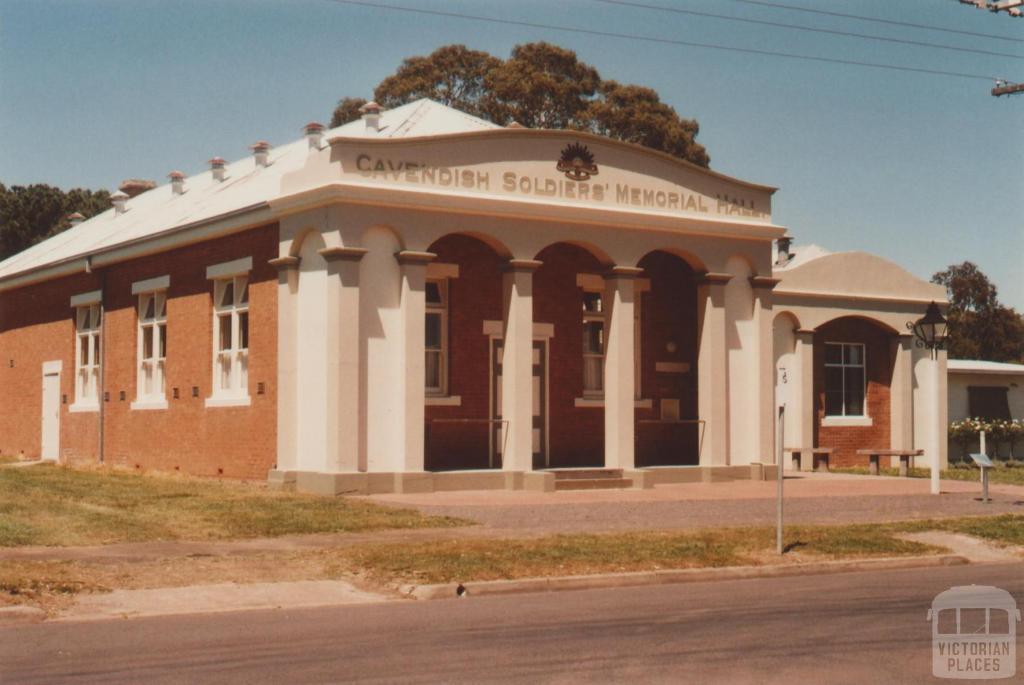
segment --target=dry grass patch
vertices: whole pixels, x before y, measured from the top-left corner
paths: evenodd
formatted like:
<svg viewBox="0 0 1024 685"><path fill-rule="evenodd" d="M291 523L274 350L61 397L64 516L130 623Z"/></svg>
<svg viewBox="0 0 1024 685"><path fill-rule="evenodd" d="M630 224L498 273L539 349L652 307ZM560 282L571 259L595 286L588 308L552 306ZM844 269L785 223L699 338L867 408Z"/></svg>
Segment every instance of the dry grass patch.
<svg viewBox="0 0 1024 685"><path fill-rule="evenodd" d="M934 547L893 537L892 533L873 526L827 526L787 528L786 541L790 553L781 559L774 555L774 530L767 528L712 529L692 532L645 532L593 535L560 535L528 540L459 540L429 543L369 545L342 551L340 561L346 571L361 569L373 580L383 583L437 583L672 569L701 568L778 563L797 563L811 559L845 559L929 554L944 551Z"/></svg>
<svg viewBox="0 0 1024 685"><path fill-rule="evenodd" d="M41 545L85 545L162 540L198 540L270 537L293 534L372 531L387 529L446 527L466 524L456 519L423 515L413 510L394 508L342 497L332 498L270 491L257 484L207 480L177 476L143 475L105 470L79 470L53 465L0 469L0 546Z"/></svg>

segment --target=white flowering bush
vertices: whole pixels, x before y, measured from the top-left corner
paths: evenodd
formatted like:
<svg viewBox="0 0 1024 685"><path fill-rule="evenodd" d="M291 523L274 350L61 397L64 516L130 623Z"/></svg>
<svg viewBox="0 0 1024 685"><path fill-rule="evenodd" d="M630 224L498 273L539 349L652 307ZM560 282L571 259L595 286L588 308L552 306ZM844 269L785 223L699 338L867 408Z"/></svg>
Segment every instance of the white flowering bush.
<svg viewBox="0 0 1024 685"><path fill-rule="evenodd" d="M948 431L949 439L961 448L961 459L966 459L969 446L977 442L982 431L986 433L986 446L993 456L998 457L1004 444L1009 446L1009 458L1013 461L1016 457L1015 450L1018 444L1024 443L1024 420L1018 419L985 419L974 417L951 422Z"/></svg>

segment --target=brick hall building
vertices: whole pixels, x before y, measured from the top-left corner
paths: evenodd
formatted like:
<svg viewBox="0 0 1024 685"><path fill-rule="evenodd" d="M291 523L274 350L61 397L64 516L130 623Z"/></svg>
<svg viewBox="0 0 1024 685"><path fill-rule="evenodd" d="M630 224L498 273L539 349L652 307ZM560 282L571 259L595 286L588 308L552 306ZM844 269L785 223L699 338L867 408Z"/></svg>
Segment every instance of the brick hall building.
<svg viewBox="0 0 1024 685"><path fill-rule="evenodd" d="M555 469L619 468L624 485L763 477L774 462L776 402L786 402L786 445L831 446L833 464L863 463L856 449L924 448L925 460L945 459L944 416L935 416L928 396L946 389L929 387L928 354L913 347L905 325L945 292L879 257L861 253L790 252L785 228L771 222L773 188L741 181L638 146L579 132L502 128L424 99L383 113L371 105L361 120L330 131L310 123L304 139L276 148L257 142L250 157L230 163L214 157L209 170L190 177L173 171L168 185L127 184L109 210L0 263L0 451L38 458L255 479L326 493L476 488L552 488Z"/></svg>

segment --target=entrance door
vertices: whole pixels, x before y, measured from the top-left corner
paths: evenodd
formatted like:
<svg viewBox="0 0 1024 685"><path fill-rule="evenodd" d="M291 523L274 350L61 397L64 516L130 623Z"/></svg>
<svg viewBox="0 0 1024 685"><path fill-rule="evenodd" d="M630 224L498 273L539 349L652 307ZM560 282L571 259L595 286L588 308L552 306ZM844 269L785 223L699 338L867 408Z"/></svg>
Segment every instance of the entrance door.
<svg viewBox="0 0 1024 685"><path fill-rule="evenodd" d="M42 414L41 459L57 461L59 454L59 422L60 400L60 371L48 371L44 365L42 401Z"/></svg>
<svg viewBox="0 0 1024 685"><path fill-rule="evenodd" d="M547 413L547 358L545 341L533 341L533 382L532 386L533 404L533 468L538 469L547 467L547 437L546 433ZM493 468L500 468L504 442L504 427L501 422L502 414L502 372L503 340L494 338L492 345L491 417L493 421L491 435L491 459L490 463Z"/></svg>

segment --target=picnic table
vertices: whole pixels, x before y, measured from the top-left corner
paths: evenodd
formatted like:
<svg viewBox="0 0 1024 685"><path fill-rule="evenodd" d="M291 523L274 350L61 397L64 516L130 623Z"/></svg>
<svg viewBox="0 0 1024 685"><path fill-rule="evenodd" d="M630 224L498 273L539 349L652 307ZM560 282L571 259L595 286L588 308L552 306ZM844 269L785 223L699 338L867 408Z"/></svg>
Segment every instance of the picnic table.
<svg viewBox="0 0 1024 685"><path fill-rule="evenodd" d="M886 449L878 448L868 448L866 449L858 449L857 454L863 456L868 456L870 461L869 468L871 475L879 475L879 461L881 456L896 457L900 457L899 474L902 477L907 477L910 469L913 465L913 457L923 455L923 450L919 449L915 450Z"/></svg>
<svg viewBox="0 0 1024 685"><path fill-rule="evenodd" d="M788 447L783 450L790 453L792 461L792 467L797 470L821 470L827 472L829 471L829 460L834 448L826 447ZM810 455L811 459L809 469L804 469L802 455Z"/></svg>

